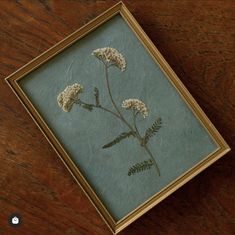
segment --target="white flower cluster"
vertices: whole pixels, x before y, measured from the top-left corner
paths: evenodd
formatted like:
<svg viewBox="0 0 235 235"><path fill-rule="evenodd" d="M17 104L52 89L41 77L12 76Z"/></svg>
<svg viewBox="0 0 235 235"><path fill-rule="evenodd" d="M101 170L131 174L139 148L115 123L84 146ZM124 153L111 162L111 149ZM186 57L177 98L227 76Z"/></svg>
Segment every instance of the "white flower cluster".
<svg viewBox="0 0 235 235"><path fill-rule="evenodd" d="M117 67L122 71L124 71L126 67L126 62L124 56L115 49L110 47L103 47L105 48L100 48L93 51L92 54L93 55L97 57L99 59L109 64L109 65L113 65Z"/></svg>
<svg viewBox="0 0 235 235"><path fill-rule="evenodd" d="M83 90L83 86L77 83L74 84L69 86L68 86L58 95L57 100L58 104L62 109L65 112L69 112L71 109L73 105L76 100L78 93L81 93Z"/></svg>
<svg viewBox="0 0 235 235"><path fill-rule="evenodd" d="M122 107L126 109L134 109L136 110L143 115L144 118L148 116L148 110L146 106L143 102L138 99L127 99L122 102Z"/></svg>

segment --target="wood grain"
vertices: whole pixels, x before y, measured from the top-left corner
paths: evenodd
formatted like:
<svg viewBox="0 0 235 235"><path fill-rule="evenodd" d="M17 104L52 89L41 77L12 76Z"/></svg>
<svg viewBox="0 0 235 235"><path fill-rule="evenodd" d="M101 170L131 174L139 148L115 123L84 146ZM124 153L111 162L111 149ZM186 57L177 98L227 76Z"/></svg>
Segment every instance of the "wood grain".
<svg viewBox="0 0 235 235"><path fill-rule="evenodd" d="M48 143L4 81L4 78L111 6L118 1L81 1L72 1L60 0L49 1L37 0L19 1L3 0L0 3L0 85L0 234L45 235L49 234L60 235L108 235L110 232L82 191L76 184ZM143 0L129 1L125 3L158 48L229 144L231 148L235 149L235 11L235 0L229 0L165 0L159 1ZM235 235L235 163L234 150L228 154L131 225L119 234L126 235L217 235ZM22 214L23 222L19 228L11 228L8 224L8 217L13 211Z"/></svg>

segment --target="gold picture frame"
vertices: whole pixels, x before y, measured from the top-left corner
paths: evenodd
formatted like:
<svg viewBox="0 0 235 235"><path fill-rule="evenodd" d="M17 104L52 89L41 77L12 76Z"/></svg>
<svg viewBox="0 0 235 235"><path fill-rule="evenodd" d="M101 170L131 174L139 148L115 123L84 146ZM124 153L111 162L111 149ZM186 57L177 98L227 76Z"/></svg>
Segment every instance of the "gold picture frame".
<svg viewBox="0 0 235 235"><path fill-rule="evenodd" d="M218 159L227 153L230 149L228 145L188 91L157 49L127 8L121 1L88 23L42 54L6 78L6 81L30 115L56 152L62 161L76 181L80 185L84 192L93 204L101 216L114 234L116 234L175 191ZM115 221L101 201L94 190L87 181L81 172L71 159L68 154L48 126L30 100L24 92L19 84L19 80L70 46L106 22L119 13L121 16L129 26L154 60L155 61L178 92L182 98L198 119L218 146L217 150L210 154L201 161L186 172L139 206L135 210L128 214L119 221Z"/></svg>

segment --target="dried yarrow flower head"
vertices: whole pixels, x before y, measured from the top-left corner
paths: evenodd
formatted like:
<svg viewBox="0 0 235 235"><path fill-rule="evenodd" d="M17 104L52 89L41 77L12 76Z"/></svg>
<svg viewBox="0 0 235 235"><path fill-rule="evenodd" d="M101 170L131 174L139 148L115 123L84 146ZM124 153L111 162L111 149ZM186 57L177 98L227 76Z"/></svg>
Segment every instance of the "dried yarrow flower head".
<svg viewBox="0 0 235 235"><path fill-rule="evenodd" d="M148 116L148 110L146 106L143 102L138 99L127 99L122 102L122 107L126 109L132 109L136 110L143 115L144 118Z"/></svg>
<svg viewBox="0 0 235 235"><path fill-rule="evenodd" d="M77 83L74 84L69 86L68 86L58 95L57 100L58 104L62 109L65 112L69 112L71 109L73 105L76 101L78 94L82 92L83 90L83 86Z"/></svg>
<svg viewBox="0 0 235 235"><path fill-rule="evenodd" d="M114 48L108 47L103 47L105 48L100 48L93 51L92 54L93 55L97 57L97 58L101 60L105 63L109 65L113 65L117 67L122 71L124 71L126 67L126 62L124 57L119 51Z"/></svg>

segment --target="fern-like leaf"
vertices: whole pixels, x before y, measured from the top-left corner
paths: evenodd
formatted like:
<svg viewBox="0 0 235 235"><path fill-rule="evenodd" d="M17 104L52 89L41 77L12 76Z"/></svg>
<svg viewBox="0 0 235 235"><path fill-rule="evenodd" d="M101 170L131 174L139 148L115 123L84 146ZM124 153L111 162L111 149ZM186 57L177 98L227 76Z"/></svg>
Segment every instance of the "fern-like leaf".
<svg viewBox="0 0 235 235"><path fill-rule="evenodd" d="M143 144L147 144L147 143L151 137L153 137L159 130L161 128L162 122L161 118L158 118L152 125L151 127L146 130L143 140Z"/></svg>
<svg viewBox="0 0 235 235"><path fill-rule="evenodd" d="M100 103L99 95L99 91L97 87L94 88L94 89L95 103L96 107L100 107L101 106Z"/></svg>
<svg viewBox="0 0 235 235"><path fill-rule="evenodd" d="M130 176L143 171L150 169L153 165L154 164L152 160L150 159L143 161L135 164L129 168L128 172L128 176Z"/></svg>
<svg viewBox="0 0 235 235"><path fill-rule="evenodd" d="M116 144L123 140L123 139L127 138L131 136L134 136L135 134L135 132L131 131L129 132L124 132L120 134L120 135L110 142L104 145L102 148L107 148L111 147Z"/></svg>

